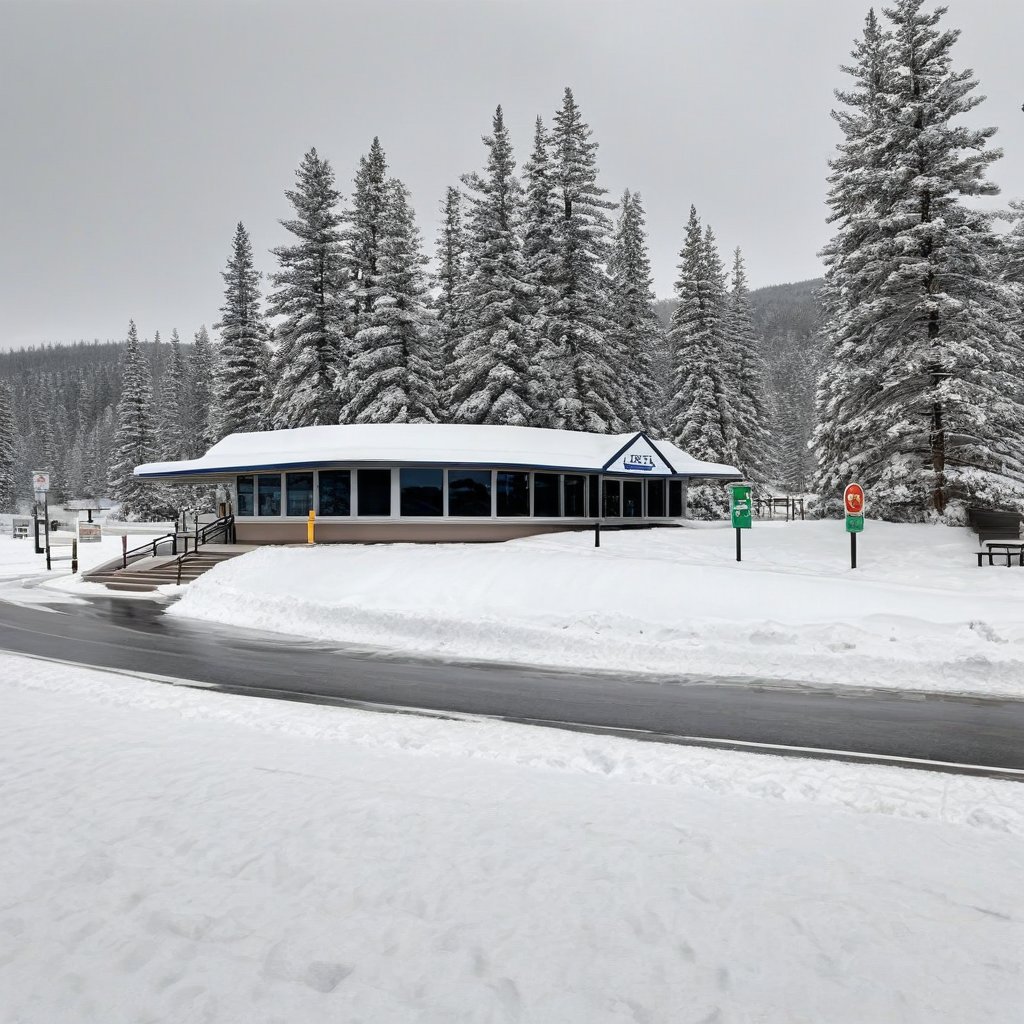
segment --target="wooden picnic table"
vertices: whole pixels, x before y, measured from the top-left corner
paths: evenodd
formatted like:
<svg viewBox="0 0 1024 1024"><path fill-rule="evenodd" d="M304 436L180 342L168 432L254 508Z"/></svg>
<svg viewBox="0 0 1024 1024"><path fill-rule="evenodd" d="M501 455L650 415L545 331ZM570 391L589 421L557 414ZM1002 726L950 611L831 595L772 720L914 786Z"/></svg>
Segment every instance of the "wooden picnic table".
<svg viewBox="0 0 1024 1024"><path fill-rule="evenodd" d="M1007 568L1012 565L1015 556L1019 565L1024 567L1024 541L989 540L985 542L986 549L977 553L979 567L983 566L983 559L987 556L989 566L994 565L993 554L1001 554L1005 556Z"/></svg>

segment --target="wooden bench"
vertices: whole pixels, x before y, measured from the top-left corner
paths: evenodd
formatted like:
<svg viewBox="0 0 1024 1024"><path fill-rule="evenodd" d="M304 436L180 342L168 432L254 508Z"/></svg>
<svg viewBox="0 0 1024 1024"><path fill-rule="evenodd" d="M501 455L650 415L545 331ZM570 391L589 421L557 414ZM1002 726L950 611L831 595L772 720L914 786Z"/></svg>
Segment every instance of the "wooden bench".
<svg viewBox="0 0 1024 1024"><path fill-rule="evenodd" d="M983 564L983 560L987 557L989 565L994 565L993 556L1000 556L1005 557L1007 567L1013 565L1015 557L1018 565L1024 566L1024 542L991 541L986 544L986 549L977 552L977 563L980 568Z"/></svg>

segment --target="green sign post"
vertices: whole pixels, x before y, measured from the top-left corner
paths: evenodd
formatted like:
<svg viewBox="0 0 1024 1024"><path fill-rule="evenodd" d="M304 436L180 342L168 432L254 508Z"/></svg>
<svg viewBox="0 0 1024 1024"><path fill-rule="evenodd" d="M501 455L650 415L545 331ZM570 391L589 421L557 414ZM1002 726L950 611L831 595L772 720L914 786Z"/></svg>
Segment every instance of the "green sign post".
<svg viewBox="0 0 1024 1024"><path fill-rule="evenodd" d="M732 525L736 532L736 560L741 562L741 538L743 529L750 529L752 525L751 485L734 485L731 489L731 497L730 504Z"/></svg>

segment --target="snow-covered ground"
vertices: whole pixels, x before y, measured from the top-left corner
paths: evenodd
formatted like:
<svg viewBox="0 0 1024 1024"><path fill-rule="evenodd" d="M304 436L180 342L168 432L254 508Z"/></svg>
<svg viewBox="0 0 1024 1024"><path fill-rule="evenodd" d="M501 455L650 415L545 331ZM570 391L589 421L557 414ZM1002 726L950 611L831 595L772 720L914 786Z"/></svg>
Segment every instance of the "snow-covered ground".
<svg viewBox="0 0 1024 1024"><path fill-rule="evenodd" d="M190 587L168 613L325 639L447 656L660 673L758 677L833 685L893 687L1024 696L1024 569L975 565L976 535L965 529L869 522L859 541L859 569L849 569L849 538L840 522L758 522L744 537L743 562L734 562L734 532L724 524L603 534L601 549L594 549L592 533L569 533L490 545L397 545L266 548L222 564Z"/></svg>
<svg viewBox="0 0 1024 1024"><path fill-rule="evenodd" d="M671 747L488 722L444 721L234 697L0 654L0 1021L4 1024L271 1024L357 1021L413 1024L755 1022L759 1024L988 1024L1019 1019L1024 993L1020 951L1024 946L1024 788L1012 783L900 770Z"/></svg>

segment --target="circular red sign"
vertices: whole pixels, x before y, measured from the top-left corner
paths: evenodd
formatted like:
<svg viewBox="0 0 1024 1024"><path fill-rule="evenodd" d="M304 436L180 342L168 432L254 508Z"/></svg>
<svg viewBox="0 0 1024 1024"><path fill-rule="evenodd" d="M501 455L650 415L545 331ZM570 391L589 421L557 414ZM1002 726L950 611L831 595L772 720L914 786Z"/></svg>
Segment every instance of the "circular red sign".
<svg viewBox="0 0 1024 1024"><path fill-rule="evenodd" d="M844 501L847 515L861 515L864 511L864 492L862 487L858 484L849 484L844 491Z"/></svg>

